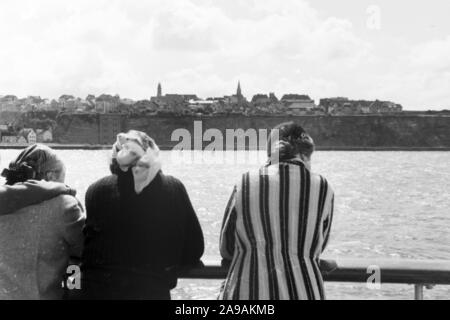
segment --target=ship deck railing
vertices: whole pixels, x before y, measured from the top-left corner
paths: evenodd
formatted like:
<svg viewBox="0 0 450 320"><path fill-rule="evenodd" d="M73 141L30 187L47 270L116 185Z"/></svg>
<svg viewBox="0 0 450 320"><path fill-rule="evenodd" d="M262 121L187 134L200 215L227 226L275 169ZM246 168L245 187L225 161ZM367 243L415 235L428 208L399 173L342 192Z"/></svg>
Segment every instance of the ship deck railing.
<svg viewBox="0 0 450 320"><path fill-rule="evenodd" d="M431 289L437 285L450 285L450 261L444 260L415 260L393 259L327 259L319 261L320 267L324 281L329 282L356 283L367 283L369 286L387 284L404 284L414 286L414 298L417 300L424 300L424 288ZM228 271L227 263L215 261L203 261L200 266L184 271L179 278L190 279L203 279L218 280L226 278Z"/></svg>

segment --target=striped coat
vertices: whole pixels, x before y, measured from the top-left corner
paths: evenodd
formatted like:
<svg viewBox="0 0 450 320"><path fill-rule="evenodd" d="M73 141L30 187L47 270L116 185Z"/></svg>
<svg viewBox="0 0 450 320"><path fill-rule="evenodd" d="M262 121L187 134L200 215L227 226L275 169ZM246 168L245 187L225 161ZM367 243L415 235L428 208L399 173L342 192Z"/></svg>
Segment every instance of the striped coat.
<svg viewBox="0 0 450 320"><path fill-rule="evenodd" d="M220 250L223 258L231 261L229 272L220 294L220 299L229 300L292 300L324 299L323 280L319 269L318 260L328 241L333 214L334 194L326 179L310 172L300 160L292 160L287 162L266 166L257 171L244 174L239 184L235 186L226 210L220 236Z"/></svg>

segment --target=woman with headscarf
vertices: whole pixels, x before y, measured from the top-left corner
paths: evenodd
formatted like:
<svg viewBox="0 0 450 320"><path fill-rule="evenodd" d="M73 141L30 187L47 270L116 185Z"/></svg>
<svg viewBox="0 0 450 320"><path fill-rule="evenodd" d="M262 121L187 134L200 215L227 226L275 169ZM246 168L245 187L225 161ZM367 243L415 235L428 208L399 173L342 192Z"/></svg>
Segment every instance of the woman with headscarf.
<svg viewBox="0 0 450 320"><path fill-rule="evenodd" d="M65 178L65 166L52 149L43 145L36 144L24 149L2 174L6 179L6 190L3 194L7 199L2 199L2 203L9 203L8 208L16 210L0 216L0 300L7 299L62 299L64 293L61 284L67 273L70 257L80 258L83 241L82 229L84 224L84 217L82 208L78 200L74 196L54 191L62 186L51 183L63 183ZM32 199L20 198L27 195L32 195Z"/></svg>
<svg viewBox="0 0 450 320"><path fill-rule="evenodd" d="M82 289L74 299L170 299L170 290L176 286L178 269L197 264L203 253L204 245L202 230L185 188L179 180L162 172L158 145L143 132L132 131L118 135L112 151L111 175L99 180L90 186L86 194L87 221L84 232L86 237L84 251L82 257Z"/></svg>
<svg viewBox="0 0 450 320"><path fill-rule="evenodd" d="M319 175L311 172L311 158L314 148L314 142L301 126L291 122L281 124L272 130L268 144L268 164L256 171L243 174L240 182L235 186L226 210L220 236L220 251L224 261L231 261L227 278L221 290L220 298L227 300L295 300L325 299L323 282L319 266L319 257L328 242L333 212L334 194L326 179Z"/></svg>

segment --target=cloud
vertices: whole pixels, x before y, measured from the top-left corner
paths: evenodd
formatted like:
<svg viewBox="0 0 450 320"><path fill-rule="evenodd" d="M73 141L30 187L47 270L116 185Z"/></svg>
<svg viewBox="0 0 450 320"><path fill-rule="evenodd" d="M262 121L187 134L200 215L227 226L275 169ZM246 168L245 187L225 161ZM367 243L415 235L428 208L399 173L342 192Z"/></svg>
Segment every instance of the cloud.
<svg viewBox="0 0 450 320"><path fill-rule="evenodd" d="M413 47L405 54L396 58L392 64L392 69L385 74L380 75L374 78L373 81L376 93L380 96L401 100L408 109L450 109L450 36L445 38L433 40L421 43Z"/></svg>
<svg viewBox="0 0 450 320"><path fill-rule="evenodd" d="M355 98L379 96L410 102L411 88L419 92L421 84L430 89L419 101L424 102L443 103L448 96L442 89L442 83L448 83L448 39L427 43L416 47L397 64L376 56L371 42L361 37L351 22L345 19L321 16L308 2L301 0L213 0L95 0L70 1L66 0L2 0L0 4L0 38L2 42L0 53L0 94L14 93L18 95L38 94L48 97L56 97L63 93L79 95L108 93L140 99L154 95L157 82L162 81L164 91L198 93L201 97L229 94L235 91L237 81L241 80L244 92L249 98L254 93L275 91L279 95L289 92L307 93L316 98L333 95L348 95ZM393 65L392 70L383 75L381 65Z"/></svg>

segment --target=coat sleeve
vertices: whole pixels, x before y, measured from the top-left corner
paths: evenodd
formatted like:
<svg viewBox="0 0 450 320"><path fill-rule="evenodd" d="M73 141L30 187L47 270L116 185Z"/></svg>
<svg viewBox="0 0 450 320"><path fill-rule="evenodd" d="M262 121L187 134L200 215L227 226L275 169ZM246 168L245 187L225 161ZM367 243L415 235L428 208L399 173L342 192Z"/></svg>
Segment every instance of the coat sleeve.
<svg viewBox="0 0 450 320"><path fill-rule="evenodd" d="M95 198L96 194L95 190L97 189L93 183L91 186L89 186L85 194L86 217L85 224L83 229L83 233L86 238L89 238L92 234L93 236L95 228L94 224L94 220L93 217L94 217L97 210L97 204L100 200Z"/></svg>
<svg viewBox="0 0 450 320"><path fill-rule="evenodd" d="M330 234L334 211L334 193L333 191L330 187L328 191L327 200L324 209L323 230L323 239L324 239L322 248L322 252L325 250L327 245L329 241Z"/></svg>
<svg viewBox="0 0 450 320"><path fill-rule="evenodd" d="M236 201L237 187L235 186L233 190L225 210L221 231L220 236L220 251L221 255L224 260L232 260L234 254L235 238L236 216L237 216L236 209Z"/></svg>
<svg viewBox="0 0 450 320"><path fill-rule="evenodd" d="M184 235L185 234L182 257L181 266L191 266L197 264L202 256L204 252L204 239L203 234L198 218L190 200L189 196L183 184L179 181L179 193L181 197L181 208L184 212L186 222L184 227L185 229Z"/></svg>
<svg viewBox="0 0 450 320"><path fill-rule="evenodd" d="M75 197L66 195L63 198L64 213L63 220L63 236L65 240L69 246L69 253L72 258L80 258L82 253L84 238L83 233L83 229L85 222L85 216L84 211L79 201Z"/></svg>
<svg viewBox="0 0 450 320"><path fill-rule="evenodd" d="M0 215L9 214L26 207L35 204L51 199L59 195L66 194L75 195L75 191L71 189L67 186L61 183L42 181L30 180L24 183L20 183L10 186L6 185L4 186L0 186Z"/></svg>

